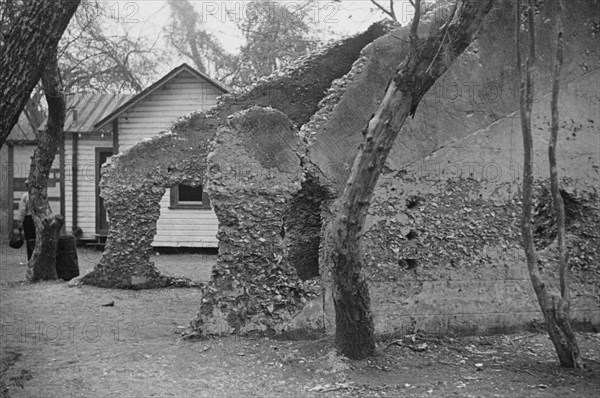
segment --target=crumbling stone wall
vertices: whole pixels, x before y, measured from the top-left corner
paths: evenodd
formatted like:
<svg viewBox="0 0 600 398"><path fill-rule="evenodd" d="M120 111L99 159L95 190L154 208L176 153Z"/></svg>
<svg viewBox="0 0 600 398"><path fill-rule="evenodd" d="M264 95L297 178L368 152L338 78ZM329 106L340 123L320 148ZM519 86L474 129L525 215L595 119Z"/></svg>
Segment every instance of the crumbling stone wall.
<svg viewBox="0 0 600 398"><path fill-rule="evenodd" d="M365 260L376 330L380 334L409 334L419 330L438 335L465 335L515 332L533 324L543 325L543 319L529 277L520 238L520 194L516 184L491 182L465 178L431 180L406 176L402 178L389 178L381 185L378 199L372 206L369 225L365 234ZM590 205L598 198L588 191L576 191L575 197L587 199L581 208L587 221L568 228L572 275L570 281L572 292L571 315L575 328L596 331L600 326L600 280L597 267L600 250L600 238L592 230L600 230L599 210ZM548 246L538 245L540 270L546 283L556 289L558 280L555 243ZM413 203L416 197L419 203L408 209L406 203ZM548 181L538 181L539 186L547 185Z"/></svg>
<svg viewBox="0 0 600 398"><path fill-rule="evenodd" d="M105 251L93 271L82 278L82 282L104 287L127 288L151 288L189 282L184 280L162 276L150 260L151 244L156 233L156 223L160 215L160 202L167 189L181 183L185 183L193 186L202 184L206 165L205 161L210 134L183 134L163 133L133 147L127 154L113 156L102 169L101 190L110 225Z"/></svg>
<svg viewBox="0 0 600 398"><path fill-rule="evenodd" d="M403 246L419 242L419 230L412 225L414 212L407 211L404 193L409 190L402 178L407 174L417 174L421 177L436 176L440 178L474 178L468 167L478 166L476 173L487 172L492 177L498 165L504 175L519 175L522 156L517 145L522 139L512 133L520 123L513 113L518 107L518 83L513 61L512 2L502 0L492 11L477 40L452 66L423 99L414 118L407 122L388 158L387 164L374 195L366 227L364 243L371 280L372 305L376 318L376 331L382 334L421 329L439 333L474 331L478 333L500 329L510 324L521 325L534 318L530 309L531 289L526 280L503 291L494 289L499 283L490 282L492 276L502 281L512 272L527 268L513 256L509 272L504 272L504 263L497 258L480 257L459 273L452 274L461 284L449 289L447 263L429 267L427 275L418 270L432 258L448 258L429 247L421 247L419 253L427 257L400 255ZM304 160L305 168L333 198L340 194L348 177L364 128L382 100L388 80L380 77L390 75L403 58L403 40L408 41L407 29L400 29L392 35L382 37L369 46L348 75L332 88L332 93L322 101L322 108L301 130L311 144ZM573 84L599 66L594 41L598 38L593 26L599 10L588 2L576 1L566 6L569 33L565 34L567 52L562 85ZM554 38L551 27L543 25L538 32L540 66L536 83L537 105L549 90ZM598 97L581 84L577 92L561 102L561 108L578 98L579 104L569 110L579 130L593 112L590 106ZM330 332L334 326L329 273L327 267L329 246L325 240L321 245L320 262L324 291L325 322ZM585 145L575 149L581 155L564 162L578 164L561 171L588 170L578 178L581 184L598 179L587 172L592 170ZM497 203L513 200L517 189L513 184L502 200L486 201L485 210L494 213ZM336 202L332 200L322 213L323 238L330 233L328 226ZM488 148L479 147L485 128L501 137ZM445 195L446 189L421 185L413 194ZM590 316L591 308L587 299L577 303L587 319L597 323L598 316ZM481 271L489 280L477 286L478 270L474 266L480 261L490 267ZM464 194L484 196L498 187L492 184ZM547 126L542 123L537 143L543 155ZM511 306L501 306L513 292L509 289L522 289ZM446 155L432 164L428 156L440 149ZM393 231L394 240L380 239L387 228ZM395 271L391 274L378 273L383 265ZM512 314L520 306L526 309L521 317ZM478 298L476 291L492 296L489 300ZM541 18L549 17L552 10L544 7ZM503 227L508 230L511 222L504 218ZM503 247L494 247L489 250L502 252ZM538 169L545 171L544 160ZM385 282L377 275L390 277ZM537 111L550 109L540 105ZM480 311L489 315L479 318ZM561 118L572 118L562 113ZM448 305L440 305L447 299Z"/></svg>
<svg viewBox="0 0 600 398"><path fill-rule="evenodd" d="M179 282L160 275L149 259L152 241L156 232L156 222L159 216L159 202L166 189L183 182L200 185L205 177L205 164L210 142L219 127L225 125L229 115L256 105L273 107L287 114L292 121L299 125L305 123L316 110L331 82L346 74L364 46L389 31L387 22L373 25L365 32L333 44L301 60L294 66L263 79L241 94L224 96L217 106L206 112L190 115L174 125L169 133L163 134L135 146L123 154L113 157L102 170L101 194L104 199L110 225L106 248L100 261L91 273L81 279L85 283L108 287L131 288L151 288Z"/></svg>
<svg viewBox="0 0 600 398"><path fill-rule="evenodd" d="M214 149L208 157L208 190L219 221L218 237L220 244L218 264L214 267L211 281L206 289L198 316L192 323L192 330L203 335L225 335L230 333L271 332L281 332L281 325L291 320L302 307L312 292L299 278L297 272L288 262L282 231L284 214L293 194L300 189L302 173L298 151L303 149L299 146L298 134L291 121L282 113L271 108L254 107L248 110L236 113L229 118L227 125L220 128L215 138Z"/></svg>
<svg viewBox="0 0 600 398"><path fill-rule="evenodd" d="M512 1L502 0L494 7L483 25L477 39L453 64L422 99L414 118L408 119L388 157L387 169L399 169L430 154L437 149L461 139L518 110L518 77L513 60L514 42ZM349 176L350 170L363 136L362 132L383 98L390 77L410 49L408 42L409 27L404 27L378 39L368 46L350 72L333 87L329 96L323 100L321 108L302 129L301 133L309 137L311 142L304 160L309 172L319 177L322 184L337 196L341 193ZM591 70L598 68L598 52L594 51L597 35L592 27L597 8L582 0L578 0L565 5L566 19L570 28L565 34L565 60L562 84L574 81ZM536 87L536 102L551 89L552 57L555 38L550 24L541 24L537 32L538 56ZM421 25L421 37L425 37L436 22L434 11L434 22L424 21ZM552 10L544 6L542 16L550 18Z"/></svg>
<svg viewBox="0 0 600 398"><path fill-rule="evenodd" d="M475 134L435 152L429 157L383 176L371 206L365 237L365 256L369 272L376 329L381 333L409 333L419 329L441 334L483 334L519 330L532 323L544 324L528 274L520 239L522 140L518 115L509 115ZM557 155L562 188L569 197L570 215L567 228L571 272L570 284L572 291L571 318L578 329L597 330L600 326L600 280L598 270L600 255L600 219L597 205L600 182L597 144L600 137L597 127L600 111L595 105L599 89L598 70L562 86L560 104L561 120ZM545 282L556 288L557 278L556 243L552 234L554 219L547 207L548 169L547 141L550 124L550 96L543 96L533 107L533 120L536 191L534 225L540 268Z"/></svg>

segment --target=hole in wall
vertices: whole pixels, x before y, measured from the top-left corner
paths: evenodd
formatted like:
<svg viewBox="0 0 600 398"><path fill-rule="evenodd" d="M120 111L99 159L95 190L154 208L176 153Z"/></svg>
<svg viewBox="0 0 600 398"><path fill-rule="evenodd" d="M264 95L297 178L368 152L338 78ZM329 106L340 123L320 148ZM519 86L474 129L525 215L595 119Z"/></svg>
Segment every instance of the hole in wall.
<svg viewBox="0 0 600 398"><path fill-rule="evenodd" d="M310 279L319 275L319 250L321 242L321 234L322 224L321 211L323 203L328 200L329 196L325 188L319 185L314 178L308 175L300 189L293 197L285 214L283 230L285 234L285 242L288 252L288 258L290 263L296 270L300 279L305 280Z"/></svg>
<svg viewBox="0 0 600 398"><path fill-rule="evenodd" d="M412 209L416 207L421 203L422 199L421 197L414 195L409 197L406 200L406 206L408 209Z"/></svg>
<svg viewBox="0 0 600 398"><path fill-rule="evenodd" d="M411 229L405 237L409 240L413 240L417 238L418 236L418 232L414 230Z"/></svg>
<svg viewBox="0 0 600 398"><path fill-rule="evenodd" d="M417 268L418 264L418 260L414 258L402 258L398 260L398 265L403 268L409 270L411 270Z"/></svg>

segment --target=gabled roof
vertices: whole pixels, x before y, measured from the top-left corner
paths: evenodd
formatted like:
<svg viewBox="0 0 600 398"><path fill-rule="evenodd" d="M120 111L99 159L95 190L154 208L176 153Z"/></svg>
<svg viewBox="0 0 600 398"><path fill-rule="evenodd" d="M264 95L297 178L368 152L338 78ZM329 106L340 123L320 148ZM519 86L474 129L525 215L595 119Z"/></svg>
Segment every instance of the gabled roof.
<svg viewBox="0 0 600 398"><path fill-rule="evenodd" d="M100 128L112 121L160 88L182 72L186 71L198 78L204 80L213 85L219 90L224 93L228 93L230 91L227 86L220 82L203 73L198 71L185 63L175 68L156 82L114 110L93 125L96 129Z"/></svg>
<svg viewBox="0 0 600 398"><path fill-rule="evenodd" d="M110 93L77 92L75 93L66 94L66 102L67 108L64 131L72 133L89 133L97 130L94 127L95 123L108 115L120 106L134 97L134 94ZM47 123L47 118L40 126L37 130L43 130Z"/></svg>

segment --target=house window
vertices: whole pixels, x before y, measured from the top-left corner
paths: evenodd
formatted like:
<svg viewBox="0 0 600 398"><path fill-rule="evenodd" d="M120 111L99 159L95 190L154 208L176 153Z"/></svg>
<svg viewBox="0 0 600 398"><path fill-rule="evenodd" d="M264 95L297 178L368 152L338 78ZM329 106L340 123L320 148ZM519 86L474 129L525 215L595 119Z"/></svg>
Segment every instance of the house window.
<svg viewBox="0 0 600 398"><path fill-rule="evenodd" d="M171 202L170 208L201 208L210 209L210 201L208 195L204 190L202 185L195 187L183 184L179 184L171 189Z"/></svg>

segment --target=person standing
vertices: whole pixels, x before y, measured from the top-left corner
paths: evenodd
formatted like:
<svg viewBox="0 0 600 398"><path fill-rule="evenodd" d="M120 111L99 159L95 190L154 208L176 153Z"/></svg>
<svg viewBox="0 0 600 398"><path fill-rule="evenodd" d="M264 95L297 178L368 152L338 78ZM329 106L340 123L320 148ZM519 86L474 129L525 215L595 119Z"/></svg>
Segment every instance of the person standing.
<svg viewBox="0 0 600 398"><path fill-rule="evenodd" d="M35 241L36 237L35 226L32 215L32 210L29 192L29 181L26 181L25 184L28 190L23 194L19 203L19 230L24 232L24 235L27 247L27 257L29 262L35 246Z"/></svg>

